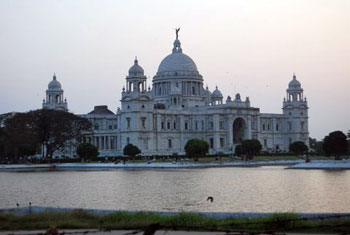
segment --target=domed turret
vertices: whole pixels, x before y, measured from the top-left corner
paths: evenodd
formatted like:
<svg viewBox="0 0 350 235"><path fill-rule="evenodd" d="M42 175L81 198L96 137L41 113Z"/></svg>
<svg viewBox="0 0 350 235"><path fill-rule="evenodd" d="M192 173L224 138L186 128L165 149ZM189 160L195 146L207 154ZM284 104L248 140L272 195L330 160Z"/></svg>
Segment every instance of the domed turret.
<svg viewBox="0 0 350 235"><path fill-rule="evenodd" d="M131 92L146 92L146 88L147 86L146 82L147 78L144 74L144 70L143 69L138 63L137 57L136 59L135 57L134 64L130 67L128 75L126 78L127 82L126 92L128 93Z"/></svg>
<svg viewBox="0 0 350 235"><path fill-rule="evenodd" d="M216 88L211 95L211 97L213 105L215 105L222 104L223 96L221 92L216 85Z"/></svg>
<svg viewBox="0 0 350 235"><path fill-rule="evenodd" d="M301 89L301 83L296 79L296 75L294 74L293 73L293 77L292 81L289 82L288 88L291 89Z"/></svg>
<svg viewBox="0 0 350 235"><path fill-rule="evenodd" d="M292 81L289 82L287 92L287 100L288 102L293 101L302 101L304 100L303 95L303 90L301 86L301 83L296 79L296 75L294 74L293 73L293 77Z"/></svg>
<svg viewBox="0 0 350 235"><path fill-rule="evenodd" d="M139 65L138 66L138 62L137 58L135 58L134 63L134 64L129 70L129 76L144 76L144 72L143 68Z"/></svg>
<svg viewBox="0 0 350 235"><path fill-rule="evenodd" d="M61 85L60 82L57 81L55 73L53 76L53 80L48 84L48 88L51 89L61 89Z"/></svg>
<svg viewBox="0 0 350 235"><path fill-rule="evenodd" d="M66 100L63 95L63 90L61 86L60 82L58 82L55 74L53 76L53 80L48 84L48 88L46 91L46 99L43 100L43 108L48 109L60 110L64 111L68 111L68 105Z"/></svg>
<svg viewBox="0 0 350 235"><path fill-rule="evenodd" d="M223 98L223 96L221 92L216 85L216 88L211 95L212 98Z"/></svg>

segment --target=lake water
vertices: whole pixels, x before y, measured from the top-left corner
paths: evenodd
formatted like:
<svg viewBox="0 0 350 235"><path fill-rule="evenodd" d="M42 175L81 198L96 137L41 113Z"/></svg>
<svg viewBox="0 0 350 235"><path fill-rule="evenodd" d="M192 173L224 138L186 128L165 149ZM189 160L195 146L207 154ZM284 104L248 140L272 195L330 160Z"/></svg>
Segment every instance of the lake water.
<svg viewBox="0 0 350 235"><path fill-rule="evenodd" d="M0 208L15 208L17 202L24 206L31 202L33 206L56 207L84 208L123 210L164 211L225 212L295 212L316 213L331 212L346 213L350 212L350 171L302 170L287 170L282 167L272 167L236 168L225 168L146 170L124 170L120 169L111 171L59 171L37 172L0 172ZM213 196L215 200L211 203L206 200L208 196Z"/></svg>

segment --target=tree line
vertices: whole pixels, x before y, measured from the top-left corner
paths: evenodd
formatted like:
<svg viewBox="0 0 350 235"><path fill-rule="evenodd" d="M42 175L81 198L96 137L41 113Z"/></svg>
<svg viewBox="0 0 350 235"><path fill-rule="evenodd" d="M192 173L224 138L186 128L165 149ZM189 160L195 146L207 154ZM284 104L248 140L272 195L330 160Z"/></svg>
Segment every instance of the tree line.
<svg viewBox="0 0 350 235"><path fill-rule="evenodd" d="M92 125L88 119L78 116L68 112L45 109L41 109L23 113L17 113L13 116L6 119L2 128L0 126L0 158L16 162L20 158L40 153L43 157L52 158L54 152L63 149L69 143L73 145L76 152L81 158L90 158L97 157L99 153L97 148L91 144L87 143L82 143L84 137L91 129ZM335 131L330 133L321 141L311 138L309 140L309 146L316 154L323 155L333 156L338 160L342 154L348 153L350 144L350 130L346 135L340 131ZM248 160L261 152L262 146L258 139L242 140L240 144L235 147L235 154L239 156L245 155ZM207 141L198 139L191 139L186 144L184 149L188 157L192 157L196 160L201 157L204 157L209 151L209 145ZM309 148L303 141L297 141L289 145L289 151L299 155L309 153ZM124 155L133 157L142 152L137 146L129 144L124 147Z"/></svg>
<svg viewBox="0 0 350 235"><path fill-rule="evenodd" d="M91 130L91 122L87 119L68 112L45 109L40 109L38 110L31 111L24 113L17 113L12 117L5 119L4 126L0 128L0 156L11 161L17 161L21 158L39 153L44 157L52 157L54 152L63 148L64 148L68 141L74 144L80 143L87 132Z"/></svg>

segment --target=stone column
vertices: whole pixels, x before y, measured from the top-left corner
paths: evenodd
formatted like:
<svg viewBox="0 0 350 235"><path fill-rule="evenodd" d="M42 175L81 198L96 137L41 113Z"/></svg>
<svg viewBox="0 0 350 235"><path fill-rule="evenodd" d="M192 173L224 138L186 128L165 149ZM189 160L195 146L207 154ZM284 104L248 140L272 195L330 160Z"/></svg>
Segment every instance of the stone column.
<svg viewBox="0 0 350 235"><path fill-rule="evenodd" d="M251 117L249 115L247 118L247 128L246 132L247 131L246 135L246 139L251 139L252 137L251 121Z"/></svg>
<svg viewBox="0 0 350 235"><path fill-rule="evenodd" d="M220 141L219 137L220 139L219 130L219 115L217 114L216 113L213 117L214 133L214 150L216 150L217 151L220 147Z"/></svg>
<svg viewBox="0 0 350 235"><path fill-rule="evenodd" d="M160 150L159 149L160 137L160 132L162 131L161 128L161 115L159 114L158 113L156 117L157 119L157 123L156 138L156 144L155 142L156 151Z"/></svg>
<svg viewBox="0 0 350 235"><path fill-rule="evenodd" d="M234 119L233 115L229 115L227 119L227 147L231 150L232 147L233 149L233 119Z"/></svg>
<svg viewBox="0 0 350 235"><path fill-rule="evenodd" d="M183 149L185 143L183 143L183 139L184 125L184 117L185 116L181 115L179 117L179 125L178 123L179 127L179 148L182 149Z"/></svg>

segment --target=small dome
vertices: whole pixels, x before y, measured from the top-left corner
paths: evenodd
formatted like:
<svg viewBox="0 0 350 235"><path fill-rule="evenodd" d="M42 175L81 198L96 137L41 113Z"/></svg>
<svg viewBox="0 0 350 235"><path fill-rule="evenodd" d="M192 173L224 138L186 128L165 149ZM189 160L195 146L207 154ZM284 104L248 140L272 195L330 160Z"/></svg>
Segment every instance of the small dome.
<svg viewBox="0 0 350 235"><path fill-rule="evenodd" d="M223 98L223 96L221 92L220 93L220 89L219 91L217 85L216 88L213 92L211 96L213 98Z"/></svg>
<svg viewBox="0 0 350 235"><path fill-rule="evenodd" d="M139 75L144 76L144 71L142 67L138 65L138 62L137 57L134 61L134 65L129 69L129 76L133 76L137 75L135 76Z"/></svg>
<svg viewBox="0 0 350 235"><path fill-rule="evenodd" d="M60 81L59 83L56 79L56 75L54 73L53 80L48 84L48 88L51 89L61 89L61 86Z"/></svg>
<svg viewBox="0 0 350 235"><path fill-rule="evenodd" d="M235 96L235 101L241 101L241 97L239 93L238 92Z"/></svg>
<svg viewBox="0 0 350 235"><path fill-rule="evenodd" d="M205 90L204 88L203 91L204 96L211 97L211 93L212 94L209 89L207 85Z"/></svg>
<svg viewBox="0 0 350 235"><path fill-rule="evenodd" d="M297 88L299 89L301 88L301 84L296 78L295 74L294 73L292 81L290 81L288 87L290 88L288 89L293 89Z"/></svg>

